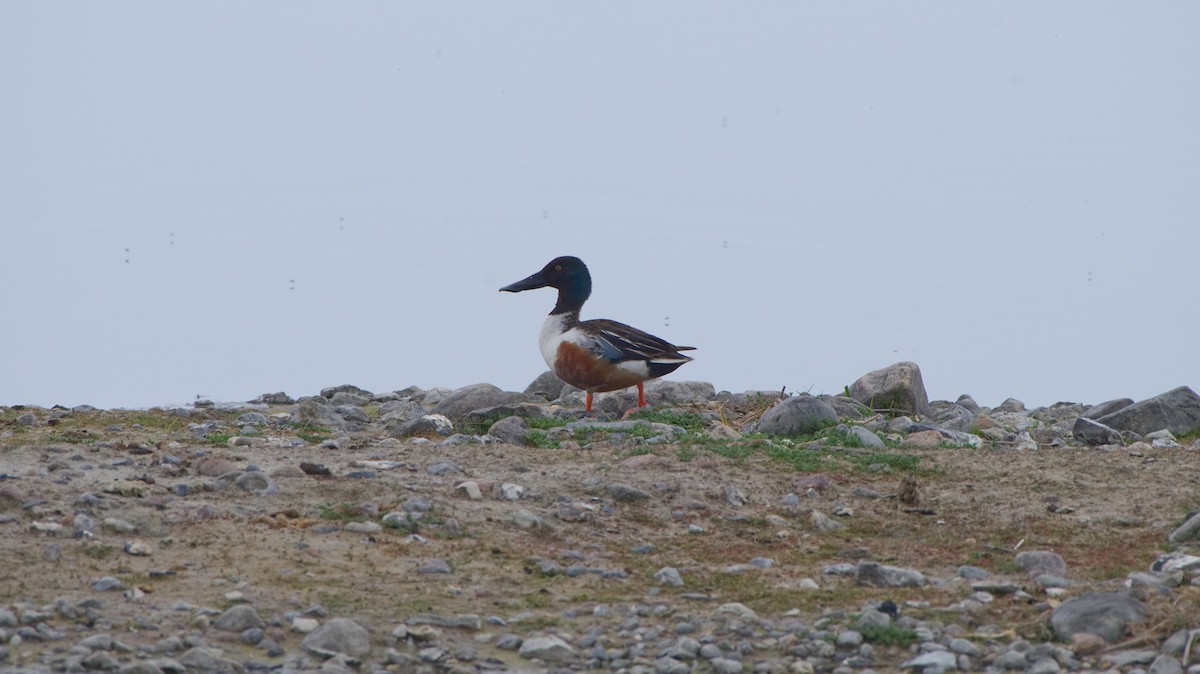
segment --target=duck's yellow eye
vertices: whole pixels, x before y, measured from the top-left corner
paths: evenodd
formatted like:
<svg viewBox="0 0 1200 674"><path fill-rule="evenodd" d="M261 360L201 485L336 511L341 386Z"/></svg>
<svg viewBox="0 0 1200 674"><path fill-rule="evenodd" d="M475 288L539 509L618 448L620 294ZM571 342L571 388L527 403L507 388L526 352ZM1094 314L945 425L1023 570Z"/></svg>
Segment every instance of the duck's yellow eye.
<svg viewBox="0 0 1200 674"><path fill-rule="evenodd" d="M556 271L561 271L562 268L561 265L556 265L555 268Z"/></svg>

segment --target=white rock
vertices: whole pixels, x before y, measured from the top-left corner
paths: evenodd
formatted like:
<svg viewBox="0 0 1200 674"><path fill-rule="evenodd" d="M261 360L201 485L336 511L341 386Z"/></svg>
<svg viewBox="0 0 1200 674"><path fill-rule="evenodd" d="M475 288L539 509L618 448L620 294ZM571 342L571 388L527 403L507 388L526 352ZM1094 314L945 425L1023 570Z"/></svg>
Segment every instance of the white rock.
<svg viewBox="0 0 1200 674"><path fill-rule="evenodd" d="M131 556L149 556L152 551L150 545L143 541L139 540L135 540L124 543L124 551Z"/></svg>
<svg viewBox="0 0 1200 674"><path fill-rule="evenodd" d="M368 534L376 534L382 532L382 526L374 522L365 521L361 522L349 522L344 525L344 529L350 532Z"/></svg>
<svg viewBox="0 0 1200 674"><path fill-rule="evenodd" d="M464 493L471 501L477 501L482 499L482 493L478 483L472 480L468 480L457 485L456 490Z"/></svg>
<svg viewBox="0 0 1200 674"><path fill-rule="evenodd" d="M307 634L312 632L319 626L319 622L317 620L310 618L298 617L293 620L291 626L292 631L303 634Z"/></svg>
<svg viewBox="0 0 1200 674"><path fill-rule="evenodd" d="M932 651L920 655L905 662L900 666L904 668L913 668L940 667L945 670L957 670L957 657L953 653L946 651Z"/></svg>

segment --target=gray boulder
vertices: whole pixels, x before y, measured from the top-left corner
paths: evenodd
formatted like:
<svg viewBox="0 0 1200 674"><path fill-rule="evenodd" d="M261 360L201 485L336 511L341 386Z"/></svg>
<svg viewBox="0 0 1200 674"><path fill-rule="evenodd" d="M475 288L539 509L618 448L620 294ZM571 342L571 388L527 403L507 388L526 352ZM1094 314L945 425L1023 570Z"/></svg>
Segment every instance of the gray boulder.
<svg viewBox="0 0 1200 674"><path fill-rule="evenodd" d="M361 657L370 651L369 635L366 629L348 618L335 618L326 622L307 635L300 644L303 649L311 654L327 658L341 653L354 657Z"/></svg>
<svg viewBox="0 0 1200 674"><path fill-rule="evenodd" d="M977 402L968 394L961 394L954 404L968 410L974 415L980 413L981 409Z"/></svg>
<svg viewBox="0 0 1200 674"><path fill-rule="evenodd" d="M1120 431L1130 431L1143 435L1162 429L1170 430L1175 435L1185 434L1200 428L1200 396L1187 386L1182 386L1165 393L1133 404L1101 417L1095 420Z"/></svg>
<svg viewBox="0 0 1200 674"><path fill-rule="evenodd" d="M542 397L547 400L555 400L561 395L566 384L550 370L544 372L528 385L524 391L525 395Z"/></svg>
<svg viewBox="0 0 1200 674"><path fill-rule="evenodd" d="M1088 445L1122 444L1121 436L1118 431L1100 422L1081 416L1076 419L1072 429L1073 438Z"/></svg>
<svg viewBox="0 0 1200 674"><path fill-rule="evenodd" d="M1090 593L1068 600L1056 608L1051 614L1050 623L1059 639L1069 641L1075 633L1090 633L1099 636L1109 643L1117 643L1129 630L1129 624L1145 621L1145 608L1142 602L1127 594L1120 592L1112 593Z"/></svg>
<svg viewBox="0 0 1200 674"><path fill-rule="evenodd" d="M1089 407L1084 410L1081 415L1091 419L1097 419L1129 406L1135 402L1131 399L1127 398L1121 398L1100 403Z"/></svg>
<svg viewBox="0 0 1200 674"><path fill-rule="evenodd" d="M882 449L887 445L872 431L862 426L854 426L850 428L850 435L858 439L863 448Z"/></svg>
<svg viewBox="0 0 1200 674"><path fill-rule="evenodd" d="M875 413L869 410L865 406L849 397L840 396L831 396L825 400L835 411L839 418L857 420Z"/></svg>
<svg viewBox="0 0 1200 674"><path fill-rule="evenodd" d="M221 652L215 649L196 646L182 653L178 659L178 664L183 666L187 671L238 672L244 671L244 667L240 663L220 657Z"/></svg>
<svg viewBox="0 0 1200 674"><path fill-rule="evenodd" d="M217 629L232 632L241 632L247 629L256 628L264 628L266 624L251 605L235 605L226 611L214 621L213 626Z"/></svg>
<svg viewBox="0 0 1200 674"><path fill-rule="evenodd" d="M371 396L345 391L339 391L330 397L330 403L335 406L354 406L361 407L371 403Z"/></svg>
<svg viewBox="0 0 1200 674"><path fill-rule="evenodd" d="M454 429L453 423L443 415L437 414L429 414L407 421L398 420L389 421L384 427L389 436L398 438L416 435L424 435L435 434L445 436L450 435Z"/></svg>
<svg viewBox="0 0 1200 674"><path fill-rule="evenodd" d="M906 361L894 364L865 374L852 384L849 390L850 396L859 402L877 410L898 410L907 414L916 414L928 416L932 413L920 371L916 363Z"/></svg>
<svg viewBox="0 0 1200 674"><path fill-rule="evenodd" d="M1017 399L1010 397L1001 403L992 410L995 412L1020 413L1025 411L1025 406L1023 402Z"/></svg>
<svg viewBox="0 0 1200 674"><path fill-rule="evenodd" d="M909 669L935 669L939 671L957 670L957 655L948 651L929 651L902 663L900 668Z"/></svg>
<svg viewBox="0 0 1200 674"><path fill-rule="evenodd" d="M276 493L278 491L278 487L271 477L260 471L247 471L235 475L233 480L234 484L240 488L255 495L264 495Z"/></svg>
<svg viewBox="0 0 1200 674"><path fill-rule="evenodd" d="M406 422L424 415L426 412L423 406L418 402L414 400L397 400L383 403L379 409L380 419L386 423L395 421L402 423Z"/></svg>
<svg viewBox="0 0 1200 674"><path fill-rule="evenodd" d="M804 394L787 398L773 406L756 422L747 427L747 432L758 432L782 435L800 435L813 432L837 422L838 418L832 406L817 398Z"/></svg>
<svg viewBox="0 0 1200 674"><path fill-rule="evenodd" d="M1148 674L1183 674L1184 670L1180 660L1170 655L1164 654L1160 654L1155 657L1148 670Z"/></svg>
<svg viewBox="0 0 1200 674"><path fill-rule="evenodd" d="M349 393L358 396L365 397L368 401L375 396L371 392L356 386L349 384L323 388L319 395L327 399L332 399L337 393Z"/></svg>
<svg viewBox="0 0 1200 674"><path fill-rule="evenodd" d="M463 422L467 424L476 423L513 416L525 418L544 418L549 416L544 405L525 402L505 404L474 410L464 415Z"/></svg>
<svg viewBox="0 0 1200 674"><path fill-rule="evenodd" d="M345 425L345 421L338 415L328 399L320 396L310 396L299 399L291 411L291 420L298 424L312 424L341 430Z"/></svg>
<svg viewBox="0 0 1200 674"><path fill-rule="evenodd" d="M857 584L878 587L920 587L926 584L926 577L920 572L915 570L881 564L860 559L855 569L855 579Z"/></svg>
<svg viewBox="0 0 1200 674"><path fill-rule="evenodd" d="M1174 530L1169 536L1169 541L1173 543L1179 543L1194 538L1200 537L1200 512L1192 515L1181 525Z"/></svg>
<svg viewBox="0 0 1200 674"><path fill-rule="evenodd" d="M519 655L526 658L542 660L548 662L567 662L575 658L576 652L570 645L558 637L550 635L530 638L523 641L518 651Z"/></svg>
<svg viewBox="0 0 1200 674"><path fill-rule="evenodd" d="M521 402L525 400L525 394L504 391L493 385L485 383L480 383L459 388L447 395L434 407L433 412L454 419L460 419L470 412L479 409L510 403Z"/></svg>
<svg viewBox="0 0 1200 674"><path fill-rule="evenodd" d="M510 416L499 420L492 424L487 430L487 434L494 437L503 442L511 444L522 444L530 430L526 420L518 416Z"/></svg>
<svg viewBox="0 0 1200 674"><path fill-rule="evenodd" d="M1043 551L1031 550L1018 553L1013 561L1024 570L1031 579L1046 574L1062 577L1066 577L1066 564L1064 559L1058 554L1051 551Z"/></svg>
<svg viewBox="0 0 1200 674"><path fill-rule="evenodd" d="M715 387L710 382L694 381L680 381L656 379L646 383L644 387L648 399L652 397L655 404L676 404L699 403L710 401L716 397Z"/></svg>

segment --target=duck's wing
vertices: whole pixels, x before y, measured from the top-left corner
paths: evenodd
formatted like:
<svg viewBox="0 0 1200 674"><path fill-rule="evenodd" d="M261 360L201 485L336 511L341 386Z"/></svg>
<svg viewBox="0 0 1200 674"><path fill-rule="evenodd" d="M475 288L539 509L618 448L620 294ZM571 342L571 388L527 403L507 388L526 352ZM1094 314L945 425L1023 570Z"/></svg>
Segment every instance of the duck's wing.
<svg viewBox="0 0 1200 674"><path fill-rule="evenodd" d="M693 359L678 352L688 350L694 350L695 347L674 345L662 339L633 327L619 322L606 319L594 319L582 322L578 325L591 338L594 345L593 350L611 361L643 360L658 363L683 363Z"/></svg>

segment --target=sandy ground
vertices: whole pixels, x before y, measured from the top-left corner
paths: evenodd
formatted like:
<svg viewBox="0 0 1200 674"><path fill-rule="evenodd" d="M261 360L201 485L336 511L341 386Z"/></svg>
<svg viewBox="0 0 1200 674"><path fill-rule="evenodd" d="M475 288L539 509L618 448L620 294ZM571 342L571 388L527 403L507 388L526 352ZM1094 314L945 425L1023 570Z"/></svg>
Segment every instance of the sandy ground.
<svg viewBox="0 0 1200 674"><path fill-rule="evenodd" d="M541 449L519 446L414 444L367 433L340 450L289 446L296 432L277 428L241 447L191 438L184 422L140 412L141 429L127 412L76 413L57 425L18 429L6 411L0 437L0 606L51 606L57 598L103 600L102 614L132 646L205 627L197 607L220 609L245 600L266 617L321 605L330 617L349 617L369 626L377 638L419 614L498 616L551 623L566 610L590 611L597 603L687 602L702 594L718 602L741 601L768 618L793 608L812 619L829 607L852 609L884 593L820 573L826 565L864 558L919 570L933 578L952 579L958 565L971 564L1024 583L1011 558L1018 550L1053 550L1067 559L1069 577L1089 587L1115 586L1128 572L1143 570L1164 550L1167 535L1200 500L1200 452L1187 450L1061 449L1022 452L988 449L895 449L888 452L921 456L914 477L917 498L896 499L907 472L870 470L832 450L816 472L829 478L827 489L805 491L815 472L800 472L750 446L745 458L727 458L702 447L658 446L649 457L636 445L599 442L587 449ZM433 505L413 529L354 530L353 520L376 522L415 496ZM211 472L242 471L253 465L273 478L277 491L256 495ZM953 581L943 586L897 591L890 596L947 605L966 593ZM625 573L624 579L542 574L539 559ZM972 621L1018 621L1037 634L1035 610L1006 604ZM652 575L665 565L680 569L684 588L662 588ZM775 566L739 575L722 569L758 557L772 558ZM612 484L634 486L650 498L618 501L608 489ZM121 580L126 591L95 592L88 583L108 575ZM825 532L813 525L813 509L831 517L843 527ZM73 533L79 512L90 515L96 527L88 534ZM539 517L540 525L525 529L513 521L520 509ZM420 573L423 562L444 559L451 573ZM508 501L499 492L505 482L526 489L520 500ZM473 501L456 484L476 480L483 498ZM461 470L434 476L428 468L446 460ZM801 579L815 578L823 589L811 593L797 588ZM300 464L323 464L331 475L308 475ZM111 517L134 526L121 533L104 524ZM292 648L301 636L284 631L284 646ZM800 505L783 505L789 493L800 495ZM136 541L148 555L125 552ZM376 477L348 477L365 469Z"/></svg>

